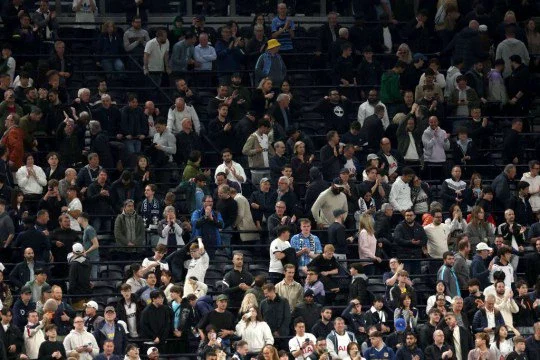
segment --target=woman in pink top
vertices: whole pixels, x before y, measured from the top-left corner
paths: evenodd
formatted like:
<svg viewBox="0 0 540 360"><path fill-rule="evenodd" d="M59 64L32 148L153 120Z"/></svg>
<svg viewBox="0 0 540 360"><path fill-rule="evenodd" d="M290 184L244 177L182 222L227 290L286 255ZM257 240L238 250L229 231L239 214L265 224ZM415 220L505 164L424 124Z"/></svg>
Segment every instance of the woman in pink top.
<svg viewBox="0 0 540 360"><path fill-rule="evenodd" d="M359 259L370 259L374 263L379 263L383 260L381 258L376 256L377 239L375 238L374 225L374 221L372 215L365 213L360 216L359 225ZM367 274L371 274L374 270L373 266L365 267L368 265L373 265L368 263L364 265L364 270Z"/></svg>

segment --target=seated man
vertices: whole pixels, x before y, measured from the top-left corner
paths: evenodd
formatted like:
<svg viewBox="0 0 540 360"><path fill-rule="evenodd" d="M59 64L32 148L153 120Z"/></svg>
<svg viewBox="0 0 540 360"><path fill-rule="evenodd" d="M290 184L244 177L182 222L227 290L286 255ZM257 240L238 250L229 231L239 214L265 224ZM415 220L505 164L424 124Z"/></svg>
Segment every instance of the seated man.
<svg viewBox="0 0 540 360"><path fill-rule="evenodd" d="M325 245L323 253L315 257L308 265L317 269L320 276L320 281L324 284L327 295L327 301L331 301L332 295L339 292L339 284L337 279L332 277L339 274L340 267L338 262L334 255L335 249L332 244Z"/></svg>

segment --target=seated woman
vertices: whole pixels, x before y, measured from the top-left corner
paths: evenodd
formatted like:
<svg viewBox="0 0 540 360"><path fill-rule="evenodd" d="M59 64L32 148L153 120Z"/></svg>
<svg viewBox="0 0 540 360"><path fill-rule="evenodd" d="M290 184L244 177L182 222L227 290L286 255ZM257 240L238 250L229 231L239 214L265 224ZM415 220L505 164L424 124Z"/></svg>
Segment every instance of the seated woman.
<svg viewBox="0 0 540 360"><path fill-rule="evenodd" d="M407 294L402 294L399 301L399 306L395 309L394 314L394 323L398 318L403 318L407 325L407 330L412 330L416 328L418 319L418 310L416 307L412 307L412 302L411 297Z"/></svg>
<svg viewBox="0 0 540 360"><path fill-rule="evenodd" d="M440 295L444 296L445 301L449 304L450 304L452 300L450 296L445 295L446 289L445 285L443 281L439 280L436 284L436 294L430 296L427 301L426 308L426 313L428 313L431 308L435 306L436 306L436 301L438 296Z"/></svg>

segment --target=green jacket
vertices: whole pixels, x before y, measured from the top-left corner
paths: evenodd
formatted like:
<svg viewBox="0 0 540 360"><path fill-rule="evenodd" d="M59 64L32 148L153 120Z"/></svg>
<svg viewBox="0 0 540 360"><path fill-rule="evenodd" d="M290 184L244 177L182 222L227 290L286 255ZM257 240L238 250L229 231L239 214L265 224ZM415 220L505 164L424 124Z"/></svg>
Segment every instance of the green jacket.
<svg viewBox="0 0 540 360"><path fill-rule="evenodd" d="M184 181L189 181L189 179L193 178L197 175L199 174L203 174L203 173L200 169L200 165L195 165L192 161L188 160L183 172L182 179Z"/></svg>
<svg viewBox="0 0 540 360"><path fill-rule="evenodd" d="M400 90L399 75L394 72L390 70L386 72L382 75L380 93L380 100L385 104L398 103L402 101L402 96Z"/></svg>

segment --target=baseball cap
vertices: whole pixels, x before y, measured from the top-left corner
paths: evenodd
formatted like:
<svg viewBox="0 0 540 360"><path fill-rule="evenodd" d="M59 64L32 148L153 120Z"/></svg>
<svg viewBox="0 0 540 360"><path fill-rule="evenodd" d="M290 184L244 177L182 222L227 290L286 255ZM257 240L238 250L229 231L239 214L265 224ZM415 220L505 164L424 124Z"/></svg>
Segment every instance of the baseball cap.
<svg viewBox="0 0 540 360"><path fill-rule="evenodd" d="M158 349L155 347L152 347L148 348L147 352L147 356L151 355L152 353L156 351L157 353Z"/></svg>
<svg viewBox="0 0 540 360"><path fill-rule="evenodd" d="M304 294L304 297L314 297L314 293L312 289L307 289Z"/></svg>
<svg viewBox="0 0 540 360"><path fill-rule="evenodd" d="M216 301L224 301L222 300L228 301L229 299L227 295L221 294L216 298Z"/></svg>
<svg viewBox="0 0 540 360"><path fill-rule="evenodd" d="M419 61L420 60L427 61L427 57L424 54L420 53L415 53L413 56L413 60L415 63Z"/></svg>
<svg viewBox="0 0 540 360"><path fill-rule="evenodd" d="M107 306L104 311L104 313L111 312L115 312L115 308L112 306Z"/></svg>
<svg viewBox="0 0 540 360"><path fill-rule="evenodd" d="M344 167L345 168L341 168L340 173L340 174L344 174L345 173L350 174L350 170L349 169Z"/></svg>
<svg viewBox="0 0 540 360"><path fill-rule="evenodd" d="M376 154L372 153L370 154L368 154L367 158L367 162L368 161L376 159L380 159L379 158Z"/></svg>
<svg viewBox="0 0 540 360"><path fill-rule="evenodd" d="M52 287L48 284L44 284L41 289L42 293L48 293L52 292Z"/></svg>
<svg viewBox="0 0 540 360"><path fill-rule="evenodd" d="M340 216L341 215L346 213L346 211L342 209L336 209L334 210L333 211L333 216L336 217Z"/></svg>
<svg viewBox="0 0 540 360"><path fill-rule="evenodd" d="M485 250L491 251L492 249L491 247L487 246L487 244L483 242L480 242L476 247L476 251L480 251Z"/></svg>
<svg viewBox="0 0 540 360"><path fill-rule="evenodd" d="M338 177L333 179L332 184L339 188L341 188L345 186L342 183L341 179Z"/></svg>
<svg viewBox="0 0 540 360"><path fill-rule="evenodd" d="M94 301L88 301L88 302L84 304L87 307L91 307L95 309L96 310L98 310L98 304Z"/></svg>
<svg viewBox="0 0 540 360"><path fill-rule="evenodd" d="M30 286L23 286L21 289L21 294L28 293L32 293L32 290Z"/></svg>
<svg viewBox="0 0 540 360"><path fill-rule="evenodd" d="M74 253L80 253L84 252L84 249L81 243L74 243L72 247L73 254Z"/></svg>
<svg viewBox="0 0 540 360"><path fill-rule="evenodd" d="M406 326L407 328L405 319L401 318L397 318L394 323L396 331L402 332L405 331L406 328Z"/></svg>
<svg viewBox="0 0 540 360"><path fill-rule="evenodd" d="M267 177L263 177L260 181L260 184L262 184L266 182L270 182L270 181Z"/></svg>

